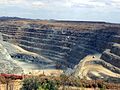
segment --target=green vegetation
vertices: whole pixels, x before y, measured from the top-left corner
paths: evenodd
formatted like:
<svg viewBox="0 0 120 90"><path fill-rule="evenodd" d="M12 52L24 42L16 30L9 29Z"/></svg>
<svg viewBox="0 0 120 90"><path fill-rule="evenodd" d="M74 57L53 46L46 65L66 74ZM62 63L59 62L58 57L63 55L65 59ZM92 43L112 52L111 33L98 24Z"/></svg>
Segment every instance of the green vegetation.
<svg viewBox="0 0 120 90"><path fill-rule="evenodd" d="M60 88L64 89L73 87L77 87L82 89L83 90L86 88L99 88L101 90L112 89L116 89L120 88L120 84L118 83L119 84L115 83L109 83L102 80L90 80L80 79L79 77L67 76L63 74L63 75L56 77L58 76L54 77L56 76L47 76L43 75L35 76L26 76L24 80L22 82L22 86L21 90L58 90ZM1 84L6 84L6 88L8 88L8 86L9 86L11 82L15 80L13 77L7 78L6 78L2 76L1 75L0 80Z"/></svg>
<svg viewBox="0 0 120 90"><path fill-rule="evenodd" d="M38 89L39 90L57 90L57 85L52 81L46 79L43 83L41 83Z"/></svg>
<svg viewBox="0 0 120 90"><path fill-rule="evenodd" d="M22 90L57 90L57 86L56 83L53 82L53 81L46 79L40 79L37 77L33 77L29 78L26 78L23 82Z"/></svg>
<svg viewBox="0 0 120 90"><path fill-rule="evenodd" d="M59 77L43 77L45 78L37 77L27 78L23 80L23 85L22 90L58 90L58 89L60 86L64 89L66 86L71 87L81 87L82 89L83 90L85 89L83 88L100 88L100 90L112 89L119 88L120 86L117 86L117 84L111 83L107 83L101 80L85 80L73 77L68 77L63 75Z"/></svg>
<svg viewBox="0 0 120 90"><path fill-rule="evenodd" d="M101 85L103 86L99 89L102 90L106 90L106 86L105 85Z"/></svg>
<svg viewBox="0 0 120 90"><path fill-rule="evenodd" d="M32 78L28 78L24 79L23 84L22 90L37 90L39 88L40 84L37 78L33 77Z"/></svg>

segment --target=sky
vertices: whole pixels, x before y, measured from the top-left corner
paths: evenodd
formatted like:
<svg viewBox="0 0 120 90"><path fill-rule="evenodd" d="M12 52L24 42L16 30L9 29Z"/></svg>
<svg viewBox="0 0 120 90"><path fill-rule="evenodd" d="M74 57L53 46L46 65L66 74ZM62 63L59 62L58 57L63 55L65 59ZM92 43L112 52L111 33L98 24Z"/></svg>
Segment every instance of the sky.
<svg viewBox="0 0 120 90"><path fill-rule="evenodd" d="M50 19L65 20L69 20L86 21L103 21L115 23L120 23L120 0L0 0L0 16L18 17L26 18L39 19Z"/></svg>

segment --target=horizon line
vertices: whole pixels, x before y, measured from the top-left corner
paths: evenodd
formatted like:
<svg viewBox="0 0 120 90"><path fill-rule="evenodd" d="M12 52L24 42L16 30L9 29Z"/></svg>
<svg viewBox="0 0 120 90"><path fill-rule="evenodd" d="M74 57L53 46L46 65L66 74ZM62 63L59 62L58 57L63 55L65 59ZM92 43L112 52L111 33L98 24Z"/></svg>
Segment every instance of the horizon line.
<svg viewBox="0 0 120 90"><path fill-rule="evenodd" d="M94 23L105 23L116 24L120 24L119 22L110 22L102 20L82 20L68 19L52 19L54 18L49 19L45 18L47 19L37 18L29 18L25 17L13 16L0 16L0 18L7 18L11 19L9 18L14 19L20 19L33 20L41 20L52 21L65 22L81 22Z"/></svg>

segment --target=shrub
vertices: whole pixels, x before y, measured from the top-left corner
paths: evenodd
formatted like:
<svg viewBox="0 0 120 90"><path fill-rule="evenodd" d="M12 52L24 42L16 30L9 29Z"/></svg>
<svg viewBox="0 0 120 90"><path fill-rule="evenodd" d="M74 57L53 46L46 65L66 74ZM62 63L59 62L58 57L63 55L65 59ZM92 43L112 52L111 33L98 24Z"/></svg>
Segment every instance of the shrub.
<svg viewBox="0 0 120 90"><path fill-rule="evenodd" d="M57 86L55 82L54 84L54 82L47 79L45 81L40 84L42 85L40 85L38 90L57 90Z"/></svg>
<svg viewBox="0 0 120 90"><path fill-rule="evenodd" d="M101 89L100 87L100 90L106 90L106 88L104 84Z"/></svg>
<svg viewBox="0 0 120 90"><path fill-rule="evenodd" d="M42 79L41 77L41 79L37 77L31 77L33 78L28 78L24 79L23 83L22 90L57 90L57 84L51 80L46 79Z"/></svg>
<svg viewBox="0 0 120 90"><path fill-rule="evenodd" d="M23 83L22 90L37 90L39 88L40 84L39 80L35 77L31 77L33 78L28 78L24 79Z"/></svg>

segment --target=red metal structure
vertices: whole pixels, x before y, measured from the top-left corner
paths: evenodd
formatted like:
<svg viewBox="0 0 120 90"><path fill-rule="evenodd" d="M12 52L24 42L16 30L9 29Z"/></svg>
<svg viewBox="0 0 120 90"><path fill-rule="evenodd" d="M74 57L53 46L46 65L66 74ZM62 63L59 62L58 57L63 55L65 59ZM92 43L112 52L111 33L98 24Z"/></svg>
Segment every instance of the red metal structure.
<svg viewBox="0 0 120 90"><path fill-rule="evenodd" d="M23 79L24 76L20 75L10 74L0 74L0 76L2 76L6 78L16 79L14 80L19 79L21 79L19 80Z"/></svg>

